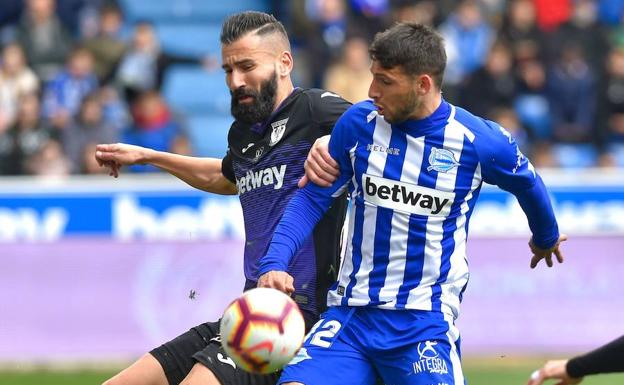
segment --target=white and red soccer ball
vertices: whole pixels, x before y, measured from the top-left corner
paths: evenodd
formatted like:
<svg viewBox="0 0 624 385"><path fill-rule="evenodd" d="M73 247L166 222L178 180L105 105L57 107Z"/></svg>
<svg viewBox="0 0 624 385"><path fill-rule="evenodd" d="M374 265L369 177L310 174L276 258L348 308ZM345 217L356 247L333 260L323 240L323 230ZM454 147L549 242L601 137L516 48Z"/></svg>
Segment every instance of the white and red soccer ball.
<svg viewBox="0 0 624 385"><path fill-rule="evenodd" d="M225 311L221 320L220 329L222 346L229 357L235 362L237 366L249 372L265 374L274 372L280 369L289 362L301 346L305 332L305 323L297 305L289 296L275 289L263 288L256 288L246 292L230 304Z"/></svg>

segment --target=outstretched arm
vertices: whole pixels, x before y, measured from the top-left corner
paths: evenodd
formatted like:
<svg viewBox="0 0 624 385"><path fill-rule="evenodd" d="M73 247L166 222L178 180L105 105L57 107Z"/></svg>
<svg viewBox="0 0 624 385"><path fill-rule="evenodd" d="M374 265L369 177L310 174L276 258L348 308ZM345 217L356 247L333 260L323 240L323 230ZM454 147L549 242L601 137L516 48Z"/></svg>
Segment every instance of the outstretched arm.
<svg viewBox="0 0 624 385"><path fill-rule="evenodd" d="M559 245L567 239L566 235L560 234L548 192L541 178L536 172L529 160L524 156L511 136L506 130L496 123L487 121L486 125L488 129L485 133L484 140L475 141L481 163L483 176L485 182L497 185L501 188L512 193L517 199L527 218L532 235L529 244L532 255L530 266L534 269L541 259L545 259L548 266L552 266L552 255L555 255L560 264L564 259Z"/></svg>
<svg viewBox="0 0 624 385"><path fill-rule="evenodd" d="M584 355L575 357L569 360L562 360L548 361L544 366L533 373L527 385L541 385L546 379L558 379L560 385L572 385L580 383L584 376L603 373L607 373L624 372L624 340L623 336Z"/></svg>
<svg viewBox="0 0 624 385"><path fill-rule="evenodd" d="M236 194L237 190L235 185L222 174L222 159L192 157L154 150L138 146L120 143L114 144L100 144L96 146L95 158L102 167L108 167L110 176L118 177L121 166L140 164L151 164L177 177L191 186L204 191L226 195Z"/></svg>

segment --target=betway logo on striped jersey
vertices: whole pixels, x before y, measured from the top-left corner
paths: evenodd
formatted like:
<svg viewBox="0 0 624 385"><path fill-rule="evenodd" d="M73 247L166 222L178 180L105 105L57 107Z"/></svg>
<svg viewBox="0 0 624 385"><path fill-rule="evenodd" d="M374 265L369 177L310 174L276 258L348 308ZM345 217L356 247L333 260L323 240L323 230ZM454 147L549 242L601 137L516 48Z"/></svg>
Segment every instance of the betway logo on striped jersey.
<svg viewBox="0 0 624 385"><path fill-rule="evenodd" d="M241 194L260 187L272 185L274 190L280 189L283 185L287 165L282 165L278 167L272 167L255 171L249 170L244 176L237 180L237 187L240 195Z"/></svg>
<svg viewBox="0 0 624 385"><path fill-rule="evenodd" d="M411 213L428 216L448 216L455 197L455 193L441 191L416 185L366 174L363 174L363 178L364 196L365 200L378 206Z"/></svg>

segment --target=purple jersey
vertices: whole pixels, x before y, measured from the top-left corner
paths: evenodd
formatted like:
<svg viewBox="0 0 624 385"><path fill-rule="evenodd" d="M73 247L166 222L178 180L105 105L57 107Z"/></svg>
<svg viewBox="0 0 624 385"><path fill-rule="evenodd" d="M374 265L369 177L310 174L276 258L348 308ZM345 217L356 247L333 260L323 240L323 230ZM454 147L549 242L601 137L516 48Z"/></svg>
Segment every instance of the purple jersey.
<svg viewBox="0 0 624 385"><path fill-rule="evenodd" d="M223 162L223 174L237 186L244 216L246 239L244 255L245 289L255 287L258 279L258 260L266 254L268 246L286 205L297 189L297 182L304 174L303 166L309 150L316 139L330 133L336 121L351 104L331 92L318 89L302 89L296 88L264 124L248 125L237 121L232 125L228 137L228 152ZM340 249L340 237L346 206L345 198L336 201L292 260L287 271L294 277L295 292L294 298L301 308L317 316L325 307L325 297L329 286L335 279L338 268Z"/></svg>

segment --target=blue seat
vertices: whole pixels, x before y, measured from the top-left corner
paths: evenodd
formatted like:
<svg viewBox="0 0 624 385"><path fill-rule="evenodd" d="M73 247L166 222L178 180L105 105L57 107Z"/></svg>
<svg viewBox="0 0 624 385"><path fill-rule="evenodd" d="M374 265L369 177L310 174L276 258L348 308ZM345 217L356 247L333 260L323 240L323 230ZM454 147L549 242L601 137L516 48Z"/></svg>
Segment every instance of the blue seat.
<svg viewBox="0 0 624 385"><path fill-rule="evenodd" d="M187 66L177 65L168 69L163 84L163 94L168 103L178 111L189 114L206 114L213 113L221 115L228 115L230 111L230 94L225 82L225 75L221 70L207 71L201 67L197 66Z"/></svg>
<svg viewBox="0 0 624 385"><path fill-rule="evenodd" d="M266 11L270 8L267 0L229 0L225 1L203 0L120 0L126 19L131 22L142 20L176 22L216 22L221 23L226 16L230 14L246 10L251 10Z"/></svg>
<svg viewBox="0 0 624 385"><path fill-rule="evenodd" d="M234 119L230 116L216 115L191 115L187 119L189 140L193 151L196 156L200 156L221 158L226 154L227 146L227 137L229 129Z"/></svg>
<svg viewBox="0 0 624 385"><path fill-rule="evenodd" d="M583 168L592 167L596 165L598 154L596 148L590 144L556 144L552 146L553 154L558 164L564 168Z"/></svg>
<svg viewBox="0 0 624 385"><path fill-rule="evenodd" d="M156 33L163 49L166 53L200 58L209 54L220 59L221 48L220 47L220 34L221 26L215 23L205 24L186 24L156 23L155 26Z"/></svg>

